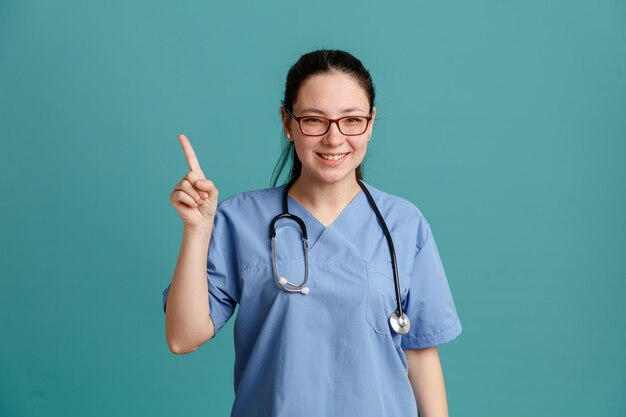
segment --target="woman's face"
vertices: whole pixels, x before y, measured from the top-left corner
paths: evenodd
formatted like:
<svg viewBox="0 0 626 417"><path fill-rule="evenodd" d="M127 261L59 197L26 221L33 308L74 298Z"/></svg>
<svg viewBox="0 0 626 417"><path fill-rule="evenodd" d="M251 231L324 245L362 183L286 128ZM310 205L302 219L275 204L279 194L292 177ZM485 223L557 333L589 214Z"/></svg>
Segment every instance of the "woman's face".
<svg viewBox="0 0 626 417"><path fill-rule="evenodd" d="M336 123L331 123L328 132L322 136L308 136L303 134L298 126L298 122L289 116L284 109L281 109L284 127L288 140L293 141L297 155L302 164L301 176L309 181L327 183L335 183L347 180L353 181L355 177L354 172L364 159L371 133L375 115L375 108L371 113L372 119L364 133L357 136L348 136L341 133ZM341 72L331 72L313 76L305 80L301 85L291 111L296 117L309 116L319 116L331 119L335 119L346 116L369 116L369 101L365 91L353 77ZM335 158L344 155L341 159L332 160L324 159L323 156Z"/></svg>

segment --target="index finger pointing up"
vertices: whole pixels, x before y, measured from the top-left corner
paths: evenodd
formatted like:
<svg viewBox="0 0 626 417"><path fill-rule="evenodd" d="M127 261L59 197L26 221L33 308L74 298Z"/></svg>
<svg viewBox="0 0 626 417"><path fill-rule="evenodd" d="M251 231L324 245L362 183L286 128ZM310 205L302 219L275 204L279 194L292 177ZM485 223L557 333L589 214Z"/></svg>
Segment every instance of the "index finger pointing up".
<svg viewBox="0 0 626 417"><path fill-rule="evenodd" d="M199 175L204 179L205 177L200 167L198 160L194 151L189 141L185 135L179 134L179 139L187 160L188 165L191 171L195 172Z"/></svg>

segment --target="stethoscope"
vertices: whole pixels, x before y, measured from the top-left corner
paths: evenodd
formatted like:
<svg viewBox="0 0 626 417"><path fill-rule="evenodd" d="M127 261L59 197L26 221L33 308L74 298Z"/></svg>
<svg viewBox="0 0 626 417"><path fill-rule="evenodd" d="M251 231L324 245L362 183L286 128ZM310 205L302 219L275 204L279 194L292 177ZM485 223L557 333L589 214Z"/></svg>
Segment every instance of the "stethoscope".
<svg viewBox="0 0 626 417"><path fill-rule="evenodd" d="M270 231L272 264L275 280L279 287L283 290L290 293L294 293L298 292L305 295L309 293L309 288L305 286L308 280L308 253L307 232L305 222L299 217L288 212L288 191L291 186L298 178L293 178L285 187L283 193L283 212L275 217L270 224ZM304 252L305 271L303 281L299 284L288 281L285 277L279 277L276 264L275 247L275 224L278 220L285 218L290 219L297 222L300 228ZM389 319L390 324L394 331L400 334L407 334L410 329L410 323L409 319L403 312L401 302L400 288L396 256L392 239L386 224L381 214L370 193L361 180L357 179L358 184L364 192L370 205L375 213L380 223L387 241L392 262L396 300L396 308Z"/></svg>

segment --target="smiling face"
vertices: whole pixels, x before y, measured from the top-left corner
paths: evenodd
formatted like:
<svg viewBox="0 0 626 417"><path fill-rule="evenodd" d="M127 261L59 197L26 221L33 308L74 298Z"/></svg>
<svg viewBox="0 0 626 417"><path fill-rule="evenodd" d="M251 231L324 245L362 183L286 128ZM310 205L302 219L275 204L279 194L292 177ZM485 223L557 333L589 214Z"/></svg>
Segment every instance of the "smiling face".
<svg viewBox="0 0 626 417"><path fill-rule="evenodd" d="M303 134L298 126L298 122L288 115L285 110L281 109L284 128L288 139L294 142L296 153L302 164L301 177L308 182L333 184L344 181L355 181L355 171L366 155L367 145L370 138L375 115L375 107L370 114L372 118L365 133L357 136L348 136L341 133L336 123L331 123L328 132L322 136L308 136ZM354 78L342 72L334 71L312 76L304 81L300 87L291 112L296 116L319 116L332 119L348 116L369 116L370 103L365 91Z"/></svg>

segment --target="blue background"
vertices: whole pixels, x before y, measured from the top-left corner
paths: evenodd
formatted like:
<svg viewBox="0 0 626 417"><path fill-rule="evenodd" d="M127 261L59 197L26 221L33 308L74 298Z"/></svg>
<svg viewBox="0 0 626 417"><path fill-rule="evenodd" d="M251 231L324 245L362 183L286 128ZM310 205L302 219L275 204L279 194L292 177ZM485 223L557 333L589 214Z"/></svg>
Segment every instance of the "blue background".
<svg viewBox="0 0 626 417"><path fill-rule="evenodd" d="M0 416L227 416L232 402L232 319L216 338L188 356L170 354L165 340L161 293L171 280L182 235L182 222L169 202L169 193L188 169L176 135L187 134L208 177L214 180L223 199L238 192L267 187L281 146L279 107L287 70L301 54L318 47L346 49L361 59L372 73L377 89L377 119L365 166L365 179L373 185L413 201L431 222L465 332L455 341L440 347L451 416L626 416L626 303L626 226L626 4L622 1L412 2L266 2L64 1L0 0Z"/></svg>

